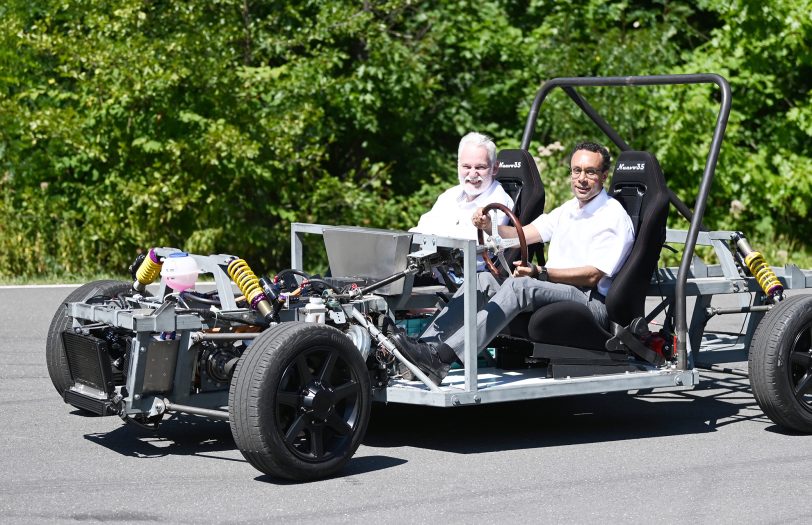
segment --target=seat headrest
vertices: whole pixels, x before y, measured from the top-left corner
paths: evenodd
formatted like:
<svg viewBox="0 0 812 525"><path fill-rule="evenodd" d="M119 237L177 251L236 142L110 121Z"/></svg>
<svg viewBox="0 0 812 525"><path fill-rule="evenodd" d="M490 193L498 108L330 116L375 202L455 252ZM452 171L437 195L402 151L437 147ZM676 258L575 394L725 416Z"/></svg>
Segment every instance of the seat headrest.
<svg viewBox="0 0 812 525"><path fill-rule="evenodd" d="M656 159L651 153L644 151L624 151L619 154L617 159L612 181L613 186L623 182L632 181L641 181L651 180L655 177L662 177L660 166Z"/></svg>
<svg viewBox="0 0 812 525"><path fill-rule="evenodd" d="M539 173L535 161L527 150L521 149L506 149L498 151L497 162L498 170L496 176L496 180L518 180L522 181L526 184L531 181L535 180L539 180Z"/></svg>
<svg viewBox="0 0 812 525"><path fill-rule="evenodd" d="M505 149L498 152L496 161L498 168L495 179L501 183L503 187L515 202L514 212L525 213L538 213L532 217L519 217L523 221L531 220L542 213L544 204L544 188L535 161L530 153L523 149Z"/></svg>

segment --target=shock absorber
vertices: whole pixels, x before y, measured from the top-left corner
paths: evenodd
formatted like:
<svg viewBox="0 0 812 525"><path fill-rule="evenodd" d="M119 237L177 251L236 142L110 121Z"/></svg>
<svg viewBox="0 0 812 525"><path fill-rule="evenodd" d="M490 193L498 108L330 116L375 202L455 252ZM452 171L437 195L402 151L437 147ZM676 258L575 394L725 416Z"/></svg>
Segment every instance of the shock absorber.
<svg viewBox="0 0 812 525"><path fill-rule="evenodd" d="M251 306L256 310L269 322L273 321L274 315L273 309L261 287L258 279L244 259L238 258L229 262L227 268L227 272L231 278L237 285Z"/></svg>
<svg viewBox="0 0 812 525"><path fill-rule="evenodd" d="M740 231L732 236L740 256L764 292L771 297L775 301L781 301L783 298L783 286L772 269L766 262L764 257L760 252L753 250L745 237Z"/></svg>
<svg viewBox="0 0 812 525"><path fill-rule="evenodd" d="M155 281L155 279L159 276L162 264L155 252L154 248L150 248L148 254L141 263L136 272L136 279L132 287L137 291L143 293L148 285Z"/></svg>

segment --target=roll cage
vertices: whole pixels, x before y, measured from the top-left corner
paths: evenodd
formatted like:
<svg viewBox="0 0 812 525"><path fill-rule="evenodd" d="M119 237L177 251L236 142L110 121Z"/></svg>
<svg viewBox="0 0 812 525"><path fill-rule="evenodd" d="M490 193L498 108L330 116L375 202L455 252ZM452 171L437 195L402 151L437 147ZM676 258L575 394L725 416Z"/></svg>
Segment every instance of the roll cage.
<svg viewBox="0 0 812 525"><path fill-rule="evenodd" d="M578 92L579 87L609 87L696 84L714 84L720 88L720 104L710 146L693 211L688 208L669 187L669 196L672 204L690 224L684 241L685 245L674 284L674 318L678 367L685 370L688 365L688 334L686 288L691 265L700 231L704 229L702 222L731 108L731 90L728 82L718 74L681 74L672 75L613 77L586 77L556 78L545 83L538 91L531 106L524 130L520 148L527 150L532 139L541 106L549 93L556 88L562 89L572 100L621 151L628 151L633 149L608 122Z"/></svg>

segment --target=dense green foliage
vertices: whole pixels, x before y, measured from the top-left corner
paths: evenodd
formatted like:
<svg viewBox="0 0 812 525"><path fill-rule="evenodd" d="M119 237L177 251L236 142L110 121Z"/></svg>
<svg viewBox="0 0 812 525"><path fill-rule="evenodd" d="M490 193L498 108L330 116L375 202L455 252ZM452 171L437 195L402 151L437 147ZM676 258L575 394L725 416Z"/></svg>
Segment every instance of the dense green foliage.
<svg viewBox="0 0 812 525"><path fill-rule="evenodd" d="M493 135L501 147L517 146L532 97L545 79L560 76L716 72L731 80L734 108L706 220L710 227L744 229L777 263L809 261L805 245L812 228L806 217L812 191L812 105L809 0L671 2L499 0L466 1L224 0L6 0L0 8L0 277L122 270L140 248L168 244L193 251L237 253L263 271L287 267L290 221L408 228L454 178L455 147L462 133L474 129ZM633 146L657 153L677 194L691 204L708 148L718 95L713 88L589 90L583 93ZM560 92L546 101L533 143L552 204L567 196L562 167L567 152L546 145L602 137Z"/></svg>

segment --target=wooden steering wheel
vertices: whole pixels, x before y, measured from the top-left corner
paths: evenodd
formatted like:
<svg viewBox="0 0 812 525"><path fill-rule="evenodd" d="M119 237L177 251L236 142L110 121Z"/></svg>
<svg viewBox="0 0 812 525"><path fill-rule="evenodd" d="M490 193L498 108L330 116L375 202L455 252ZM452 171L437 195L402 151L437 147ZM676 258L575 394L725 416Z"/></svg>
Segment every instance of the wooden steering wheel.
<svg viewBox="0 0 812 525"><path fill-rule="evenodd" d="M503 269L509 276L511 273L511 269L504 257L505 241L498 234L498 226L496 220L492 219L492 233L486 245L482 229L477 230L478 244L487 246L487 248L482 254L486 266L491 273L498 279L500 278L500 272L493 263L489 251L493 250L502 263ZM506 214L517 231L517 235L520 249L520 255L521 265L526 267L529 266L528 261L528 253L527 244L521 223L512 211L507 207L498 203L491 203L484 207L483 212L488 213L492 210L496 210L501 211Z"/></svg>

